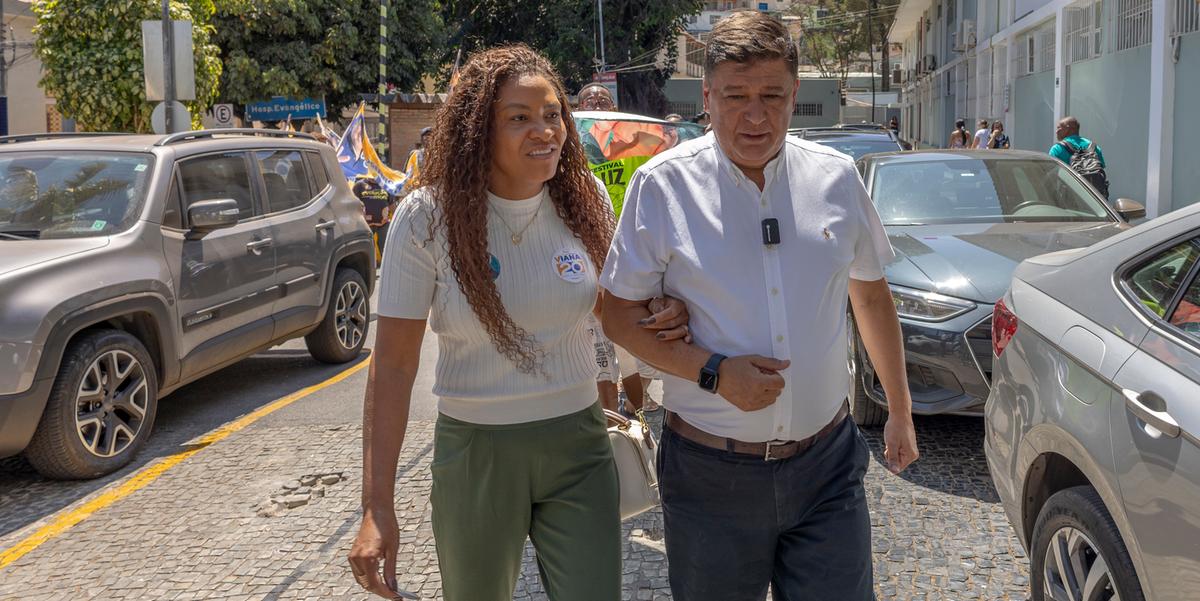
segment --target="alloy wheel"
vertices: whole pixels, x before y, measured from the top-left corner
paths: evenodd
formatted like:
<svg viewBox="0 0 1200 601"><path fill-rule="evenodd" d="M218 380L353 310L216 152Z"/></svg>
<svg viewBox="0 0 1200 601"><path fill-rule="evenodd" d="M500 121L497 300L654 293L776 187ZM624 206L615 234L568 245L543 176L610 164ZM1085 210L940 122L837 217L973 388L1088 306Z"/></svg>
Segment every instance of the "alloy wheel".
<svg viewBox="0 0 1200 601"><path fill-rule="evenodd" d="M347 349L355 349L365 335L368 321L366 296L363 289L357 282L349 281L344 284L338 294L335 309L336 332L340 344Z"/></svg>
<svg viewBox="0 0 1200 601"><path fill-rule="evenodd" d="M1054 533L1047 548L1044 563L1044 599L1055 601L1119 601L1120 597L1116 589L1112 574L1105 559L1090 538L1080 530L1069 526L1061 528Z"/></svg>
<svg viewBox="0 0 1200 601"><path fill-rule="evenodd" d="M143 365L131 354L122 350L110 350L97 357L86 370L76 395L76 431L86 450L97 457L107 458L120 454L136 440L143 427L148 407L150 391Z"/></svg>

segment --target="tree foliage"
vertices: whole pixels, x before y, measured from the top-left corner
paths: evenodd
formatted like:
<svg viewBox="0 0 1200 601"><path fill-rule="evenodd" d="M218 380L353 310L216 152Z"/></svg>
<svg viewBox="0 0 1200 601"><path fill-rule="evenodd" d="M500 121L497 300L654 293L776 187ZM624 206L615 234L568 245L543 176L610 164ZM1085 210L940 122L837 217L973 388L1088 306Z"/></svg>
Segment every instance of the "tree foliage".
<svg viewBox="0 0 1200 601"><path fill-rule="evenodd" d="M221 79L221 99L239 106L279 95L295 97L324 97L331 115L357 103L361 94L378 91L380 13L378 0L219 0L215 19L218 43L225 66ZM442 55L443 30L436 0L391 0L388 16L388 83L403 91L417 88L423 74L434 69Z"/></svg>
<svg viewBox="0 0 1200 601"><path fill-rule="evenodd" d="M836 77L844 80L852 68L871 47L882 48L898 0L879 0L873 4L870 0L822 0L817 6L827 9L827 15L821 18L809 18L805 23L804 32L800 40L801 56L817 68L824 77ZM813 5L797 5L796 10L803 13L810 13ZM867 20L868 11L875 17ZM869 33L868 24L872 26Z"/></svg>
<svg viewBox="0 0 1200 601"><path fill-rule="evenodd" d="M80 130L150 132L150 115L155 105L146 101L140 21L161 19L161 4L155 0L43 0L34 4L36 51L43 67L42 87L48 95L56 98L57 108L64 116L75 119ZM212 0L174 0L170 7L171 19L192 21L196 100L184 103L192 114L194 126L199 127L200 116L213 103L222 67L213 41L211 19L214 8Z"/></svg>
<svg viewBox="0 0 1200 601"><path fill-rule="evenodd" d="M569 91L573 92L592 79L600 55L596 0L560 0L553 2L538 0L444 0L444 19L451 33L444 62L452 61L451 52L460 47L467 53L501 44L523 42L545 54L563 77ZM666 100L661 88L672 72L675 54L675 42L687 16L701 12L703 0L604 0L605 57L610 69L617 66L621 110L658 116L666 111Z"/></svg>

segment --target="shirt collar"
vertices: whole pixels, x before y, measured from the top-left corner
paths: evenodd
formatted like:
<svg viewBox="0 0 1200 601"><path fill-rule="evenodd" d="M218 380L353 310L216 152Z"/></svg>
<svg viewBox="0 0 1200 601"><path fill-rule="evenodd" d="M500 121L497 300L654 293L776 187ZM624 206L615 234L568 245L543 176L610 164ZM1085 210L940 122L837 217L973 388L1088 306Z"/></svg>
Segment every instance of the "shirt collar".
<svg viewBox="0 0 1200 601"><path fill-rule="evenodd" d="M714 131L706 135L712 136L712 144L716 151L717 159L720 168L728 172L733 179L740 184L745 181L750 181L740 168L731 160L721 147ZM786 167L786 156L787 144L786 138L778 153L764 167L764 190L772 184L783 172Z"/></svg>

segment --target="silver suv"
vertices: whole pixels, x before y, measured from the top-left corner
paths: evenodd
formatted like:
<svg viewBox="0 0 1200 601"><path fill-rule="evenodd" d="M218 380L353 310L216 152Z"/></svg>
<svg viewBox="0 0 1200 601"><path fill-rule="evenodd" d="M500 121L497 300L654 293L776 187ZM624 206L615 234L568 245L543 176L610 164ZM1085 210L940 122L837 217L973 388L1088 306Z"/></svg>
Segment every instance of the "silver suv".
<svg viewBox="0 0 1200 601"><path fill-rule="evenodd" d="M375 279L374 245L361 206L344 181L333 150L306 135L266 130L212 130L160 136L126 135L52 135L0 138L0 458L22 453L40 473L53 478L91 478L115 471L130 461L151 434L158 400L175 389L269 347L303 335L314 359L335 364L357 358L367 335L370 295Z"/></svg>

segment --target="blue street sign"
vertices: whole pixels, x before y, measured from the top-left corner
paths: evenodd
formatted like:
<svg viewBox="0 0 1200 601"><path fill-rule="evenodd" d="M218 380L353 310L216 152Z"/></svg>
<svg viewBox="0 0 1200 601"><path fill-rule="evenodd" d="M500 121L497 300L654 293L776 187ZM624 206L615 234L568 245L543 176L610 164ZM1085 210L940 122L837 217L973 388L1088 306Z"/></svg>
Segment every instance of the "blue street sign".
<svg viewBox="0 0 1200 601"><path fill-rule="evenodd" d="M294 99L277 96L268 101L246 104L246 116L248 120L269 122L286 120L290 115L293 120L302 119L309 119L319 116L323 118L326 116L326 107L324 99Z"/></svg>

